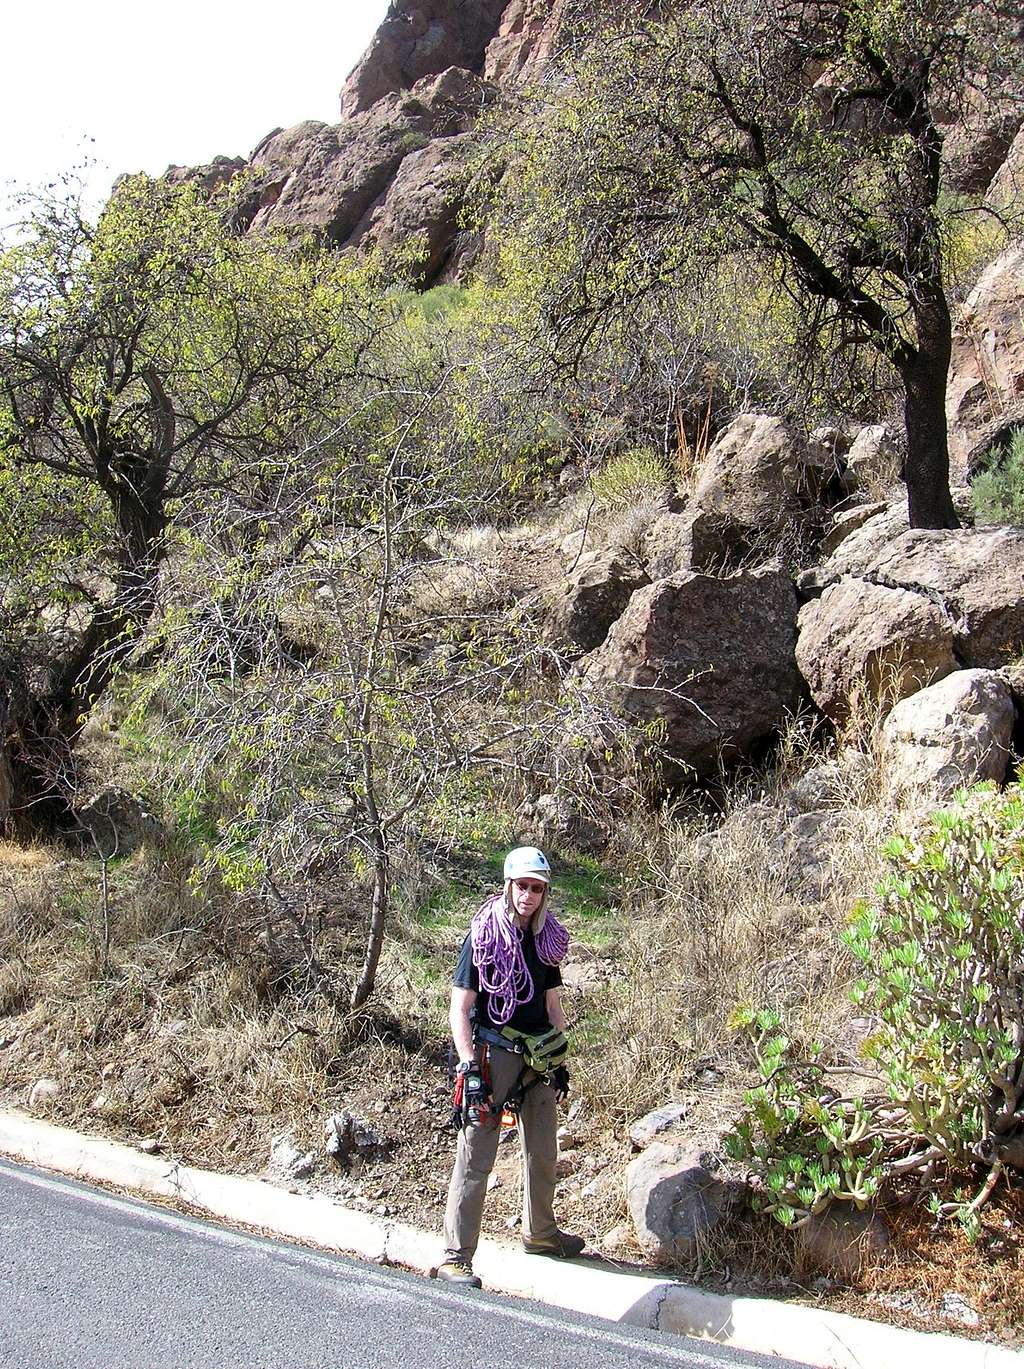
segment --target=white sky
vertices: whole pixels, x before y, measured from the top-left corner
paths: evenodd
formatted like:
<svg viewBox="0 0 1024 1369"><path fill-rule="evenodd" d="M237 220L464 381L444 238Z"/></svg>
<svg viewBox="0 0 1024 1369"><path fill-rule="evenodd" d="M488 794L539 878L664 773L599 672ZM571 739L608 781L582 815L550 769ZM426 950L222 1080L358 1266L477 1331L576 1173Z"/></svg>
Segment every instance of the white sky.
<svg viewBox="0 0 1024 1369"><path fill-rule="evenodd" d="M5 200L12 188L35 188L90 159L98 163L87 179L88 200L102 202L116 174L138 171L160 174L170 164L199 164L219 154L245 157L274 126L288 127L308 118L338 123L338 91L387 10L387 0L278 0L273 6L235 0L87 0L24 0L4 7L4 73L0 85L0 194Z"/></svg>

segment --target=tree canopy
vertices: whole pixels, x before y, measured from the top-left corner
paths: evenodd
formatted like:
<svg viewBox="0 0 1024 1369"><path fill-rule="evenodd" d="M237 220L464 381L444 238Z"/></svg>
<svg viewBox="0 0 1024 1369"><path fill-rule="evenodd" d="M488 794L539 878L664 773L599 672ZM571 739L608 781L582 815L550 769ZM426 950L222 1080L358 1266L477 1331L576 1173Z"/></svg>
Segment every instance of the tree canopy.
<svg viewBox="0 0 1024 1369"><path fill-rule="evenodd" d="M139 178L122 183L94 226L71 203L38 206L22 240L0 260L0 481L4 497L1 557L12 583L4 604L4 737L19 821L29 827L57 823L73 785L73 748L82 723L153 611L160 567L169 551L168 531L200 490L257 489L267 463L329 431L341 411L370 325L366 269L324 254L289 251L273 238L241 239L226 233L216 209L193 190Z"/></svg>
<svg viewBox="0 0 1024 1369"><path fill-rule="evenodd" d="M513 197L511 252L525 252L543 284L543 302L562 345L571 354L638 301L749 263L751 279L777 303L792 345L808 364L869 349L896 375L903 390L907 443L905 472L913 525L953 526L944 402L952 329L946 277L948 256L961 216L977 208L946 195L942 177L943 131L955 114L970 120L1019 64L1020 14L972 0L696 0L658 8L657 17L619 16L570 68L560 95L520 138L504 188Z"/></svg>

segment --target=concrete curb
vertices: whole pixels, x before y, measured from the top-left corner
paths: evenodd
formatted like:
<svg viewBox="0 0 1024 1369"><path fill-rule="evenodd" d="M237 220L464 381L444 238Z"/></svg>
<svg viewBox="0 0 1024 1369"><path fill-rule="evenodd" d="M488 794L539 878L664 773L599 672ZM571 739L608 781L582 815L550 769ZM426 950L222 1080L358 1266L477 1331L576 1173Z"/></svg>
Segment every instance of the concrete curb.
<svg viewBox="0 0 1024 1369"><path fill-rule="evenodd" d="M607 1320L704 1339L761 1354L777 1355L825 1369L905 1369L908 1364L928 1364L929 1369L1024 1369L1024 1357L1016 1351L946 1335L909 1331L828 1311L765 1300L717 1295L668 1279L577 1262L557 1263L491 1240L482 1241L473 1265L490 1290L522 1296ZM325 1196L292 1194L262 1180L217 1174L141 1153L128 1146L86 1136L16 1112L0 1111L0 1154L79 1179L106 1182L141 1194L179 1200L219 1218L257 1227L331 1251L429 1273L439 1254L439 1235L343 1207Z"/></svg>

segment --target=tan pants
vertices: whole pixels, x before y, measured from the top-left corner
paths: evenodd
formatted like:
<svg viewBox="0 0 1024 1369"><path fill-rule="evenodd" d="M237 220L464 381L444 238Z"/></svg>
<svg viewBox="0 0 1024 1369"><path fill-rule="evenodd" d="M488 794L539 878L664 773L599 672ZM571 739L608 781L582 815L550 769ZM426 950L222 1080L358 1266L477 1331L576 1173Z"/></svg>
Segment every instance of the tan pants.
<svg viewBox="0 0 1024 1369"><path fill-rule="evenodd" d="M525 1239L542 1240L553 1236L557 1229L553 1213L557 1155L557 1100L553 1087L539 1082L526 1091L517 1125L523 1153L523 1189L522 1234ZM500 1133L499 1118L491 1118L485 1126L464 1127L459 1134L456 1160L449 1187L444 1228L447 1255L471 1260L477 1248L488 1177L495 1161ZM498 1104L504 1100L516 1082L522 1067L522 1056L497 1048L489 1048L492 1094Z"/></svg>

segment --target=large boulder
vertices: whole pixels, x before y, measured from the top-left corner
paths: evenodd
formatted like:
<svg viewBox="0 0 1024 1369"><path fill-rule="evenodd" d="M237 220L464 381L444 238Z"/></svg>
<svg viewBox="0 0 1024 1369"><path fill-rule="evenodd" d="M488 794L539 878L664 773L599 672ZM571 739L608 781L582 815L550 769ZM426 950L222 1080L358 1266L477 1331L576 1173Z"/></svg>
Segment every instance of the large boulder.
<svg viewBox="0 0 1024 1369"><path fill-rule="evenodd" d="M996 669L1024 646L1024 530L998 527L979 530L965 529L949 531L911 530L896 538L875 556L864 572L865 578L891 587L905 589L941 607L954 626L954 649L962 666Z"/></svg>
<svg viewBox="0 0 1024 1369"><path fill-rule="evenodd" d="M810 1217L797 1231L796 1270L801 1277L816 1274L835 1276L845 1280L854 1280L869 1265L883 1258L890 1246L890 1235L883 1217L871 1209L859 1209L849 1202L834 1202L823 1212Z"/></svg>
<svg viewBox="0 0 1024 1369"><path fill-rule="evenodd" d="M796 658L801 673L817 706L838 724L846 721L857 695L875 703L892 703L955 670L953 625L945 611L924 594L849 577L833 585L800 611Z"/></svg>
<svg viewBox="0 0 1024 1369"><path fill-rule="evenodd" d="M984 780L1003 781L1008 764L1015 714L1010 688L997 673L987 670L956 671L938 682L901 701L886 718L882 733L885 764L891 781L899 788L920 790L939 800L951 797L959 788Z"/></svg>
<svg viewBox="0 0 1024 1369"><path fill-rule="evenodd" d="M560 593L554 611L557 624L566 637L585 651L592 651L604 641L613 622L622 614L635 590L650 583L649 576L637 556L625 546L611 546L593 552L582 558Z"/></svg>
<svg viewBox="0 0 1024 1369"><path fill-rule="evenodd" d="M605 641L582 665L585 685L609 688L633 718L663 724L666 751L683 775L705 777L715 772L721 760L744 754L777 732L797 704L801 693L794 655L797 608L795 592L788 578L774 568L717 578L685 571L637 590Z"/></svg>
<svg viewBox="0 0 1024 1369"><path fill-rule="evenodd" d="M813 500L811 474L804 449L782 418L758 414L742 414L719 435L701 466L685 517L690 524L691 568L705 570L739 565L757 555L763 558L798 531Z"/></svg>
<svg viewBox="0 0 1024 1369"><path fill-rule="evenodd" d="M904 499L891 504L877 507L862 521L853 516L847 524L839 524L838 539L830 537L824 545L833 547L830 555L818 565L802 573L796 582L800 593L809 597L847 576L863 576L878 555L909 526L907 503Z"/></svg>
<svg viewBox="0 0 1024 1369"><path fill-rule="evenodd" d="M870 520L888 511L889 505L883 502L859 503L834 511L832 519L825 532L821 542L821 550L824 555L831 556L846 539L866 525Z"/></svg>
<svg viewBox="0 0 1024 1369"><path fill-rule="evenodd" d="M990 184L986 198L986 204L998 212L1012 211L1018 213L1024 204L1024 127L1017 134L999 170Z"/></svg>
<svg viewBox="0 0 1024 1369"><path fill-rule="evenodd" d="M876 496L884 493L898 480L900 463L898 450L892 434L886 424L867 425L858 430L844 458L845 482L851 492L863 492Z"/></svg>
<svg viewBox="0 0 1024 1369"><path fill-rule="evenodd" d="M1001 254L986 270L964 304L955 331L947 391L947 409L951 460L955 470L971 467L994 440L1016 423L1024 424L1024 247L1017 246Z"/></svg>
<svg viewBox="0 0 1024 1369"><path fill-rule="evenodd" d="M680 1147L656 1142L649 1145L626 1167L625 1186L627 1205L639 1243L647 1257L658 1263L670 1265L690 1259L698 1253L700 1242L729 1215L733 1202L732 1187L713 1175L701 1155Z"/></svg>
<svg viewBox="0 0 1024 1369"><path fill-rule="evenodd" d="M985 195L1004 166L1024 120L1020 99L1007 91L1001 99L996 92L987 95L979 90L968 90L964 92L969 107L965 112L967 116L949 128L944 138L943 149L943 181L955 192L976 197Z"/></svg>
<svg viewBox="0 0 1024 1369"><path fill-rule="evenodd" d="M652 581L693 569L693 519L689 513L670 510L662 513L654 519L643 536L641 547L641 554L649 576Z"/></svg>
<svg viewBox="0 0 1024 1369"><path fill-rule="evenodd" d="M108 859L127 855L137 850L148 841L158 841L163 833L162 825L144 798L114 785L107 785L88 797L75 808L75 817L86 852Z"/></svg>

